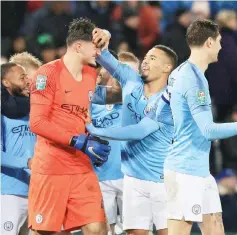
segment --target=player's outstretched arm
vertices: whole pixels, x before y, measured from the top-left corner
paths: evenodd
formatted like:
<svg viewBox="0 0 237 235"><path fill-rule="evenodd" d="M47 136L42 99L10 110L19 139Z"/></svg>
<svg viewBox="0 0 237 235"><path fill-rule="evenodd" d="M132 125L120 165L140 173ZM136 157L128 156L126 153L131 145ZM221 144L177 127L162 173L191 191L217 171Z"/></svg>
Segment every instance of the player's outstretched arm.
<svg viewBox="0 0 237 235"><path fill-rule="evenodd" d="M2 85L1 92L1 114L9 118L13 119L17 118L21 118L27 115L29 115L30 109L30 98L28 97L19 97L10 95L6 88Z"/></svg>
<svg viewBox="0 0 237 235"><path fill-rule="evenodd" d="M97 136L105 138L111 140L130 141L133 140L141 140L152 133L158 130L159 128L159 123L155 121L148 117L144 117L138 124L117 128L97 128L92 125L94 124L87 124L86 127L89 133L95 136Z"/></svg>
<svg viewBox="0 0 237 235"><path fill-rule="evenodd" d="M195 114L193 117L201 132L205 137L207 139L211 141L214 140L219 139L223 139L231 137L237 135L237 122L229 123L224 123L218 124L213 122L212 114L211 110L207 111L206 111Z"/></svg>
<svg viewBox="0 0 237 235"><path fill-rule="evenodd" d="M116 79L120 82L122 89L126 84L127 80L137 80L133 78L139 76L140 76L136 71L129 66L124 64L120 62L109 52L108 47L108 42L107 42L110 38L109 39L107 35L108 33L102 29L96 28L93 32L93 40L97 47L99 48L103 47L101 52L97 57L96 59L98 63L102 66ZM106 46L100 46L103 45L106 44Z"/></svg>
<svg viewBox="0 0 237 235"><path fill-rule="evenodd" d="M223 139L231 137L237 135L237 122L231 123L229 123L217 124L213 122L213 117L211 108L209 91L204 87L201 85L190 88L186 93L185 96L187 100L192 116L201 132L206 139L210 141L218 139Z"/></svg>

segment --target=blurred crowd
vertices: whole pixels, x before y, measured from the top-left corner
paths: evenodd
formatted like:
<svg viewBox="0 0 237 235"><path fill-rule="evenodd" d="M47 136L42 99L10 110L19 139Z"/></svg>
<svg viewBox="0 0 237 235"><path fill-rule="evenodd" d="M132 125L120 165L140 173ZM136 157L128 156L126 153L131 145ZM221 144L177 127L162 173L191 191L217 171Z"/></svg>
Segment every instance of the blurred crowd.
<svg viewBox="0 0 237 235"><path fill-rule="evenodd" d="M108 29L112 35L111 48L117 52L130 51L141 59L152 46L159 44L163 44L174 49L179 58L179 64L185 61L189 56L190 52L185 39L186 30L189 24L197 18L213 19L219 24L222 37L222 49L219 55L219 62L210 65L206 73L208 80L214 109L213 110L215 122L237 121L237 6L237 2L231 1L159 1L61 1L6 1L2 3L2 21L1 63L5 62L12 54L27 51L33 54L46 63L63 56L65 52L65 40L69 23L73 18L88 17L100 28ZM237 136L223 141L213 142L211 154L211 171L217 178L222 200L223 207L228 207L223 214L225 225L231 230L237 230L237 179L234 172L237 171Z"/></svg>

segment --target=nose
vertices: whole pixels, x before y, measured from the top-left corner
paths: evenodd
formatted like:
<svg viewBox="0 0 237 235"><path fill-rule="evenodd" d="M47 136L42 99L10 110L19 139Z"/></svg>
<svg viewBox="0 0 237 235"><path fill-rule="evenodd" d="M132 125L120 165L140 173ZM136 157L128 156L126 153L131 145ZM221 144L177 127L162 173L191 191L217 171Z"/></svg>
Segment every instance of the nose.
<svg viewBox="0 0 237 235"><path fill-rule="evenodd" d="M28 86L31 82L32 80L32 79L27 75L25 78L25 81Z"/></svg>

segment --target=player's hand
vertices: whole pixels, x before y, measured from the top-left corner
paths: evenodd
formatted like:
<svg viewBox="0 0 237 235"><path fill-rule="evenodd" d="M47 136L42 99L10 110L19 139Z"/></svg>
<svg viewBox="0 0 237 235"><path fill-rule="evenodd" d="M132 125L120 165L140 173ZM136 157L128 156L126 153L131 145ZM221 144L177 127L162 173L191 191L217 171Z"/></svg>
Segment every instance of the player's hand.
<svg viewBox="0 0 237 235"><path fill-rule="evenodd" d="M83 151L84 153L88 155L94 165L98 167L103 165L108 159L108 155L109 155L111 149L109 145L108 141L103 140L97 137L94 137L90 135L88 136L84 134L81 135L73 137L71 142L70 145L70 146L74 147L79 150Z"/></svg>
<svg viewBox="0 0 237 235"><path fill-rule="evenodd" d="M93 39L92 37L93 44L94 42L97 48L101 48L101 50L105 50L103 49L108 48L109 43L111 36L110 32L106 30L103 30L99 28L95 28L92 33L92 35Z"/></svg>

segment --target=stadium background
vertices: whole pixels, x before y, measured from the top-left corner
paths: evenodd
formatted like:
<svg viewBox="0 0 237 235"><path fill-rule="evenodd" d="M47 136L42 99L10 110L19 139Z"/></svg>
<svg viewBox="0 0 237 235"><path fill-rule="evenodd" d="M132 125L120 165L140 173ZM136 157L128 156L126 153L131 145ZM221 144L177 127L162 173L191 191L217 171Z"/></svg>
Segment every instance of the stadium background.
<svg viewBox="0 0 237 235"><path fill-rule="evenodd" d="M69 22L74 18L83 17L89 18L99 27L110 30L112 36L110 48L117 52L124 51L131 51L141 59L148 50L155 44L164 44L174 49L179 57L179 65L189 57L189 51L185 39L186 30L191 21L197 18L209 18L217 21L221 28L223 49L219 55L219 62L210 65L206 73L209 83L213 106L213 111L216 122L237 121L237 15L237 2L231 1L204 1L200 2L194 1L51 1L1 1L1 63L6 62L11 54L27 51L38 57L45 63L60 57L65 53L65 40ZM237 178L235 174L237 170L237 136L226 140L213 142L210 160L211 171L218 181L223 209L223 218L226 231L237 233Z"/></svg>

